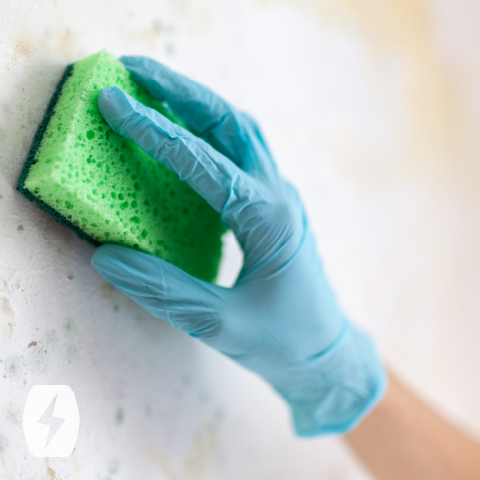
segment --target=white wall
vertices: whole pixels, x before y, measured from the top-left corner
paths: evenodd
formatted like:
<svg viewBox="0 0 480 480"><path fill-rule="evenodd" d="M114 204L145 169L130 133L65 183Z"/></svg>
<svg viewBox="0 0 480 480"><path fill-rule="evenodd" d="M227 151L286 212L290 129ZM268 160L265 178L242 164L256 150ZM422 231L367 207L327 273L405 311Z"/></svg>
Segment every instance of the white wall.
<svg viewBox="0 0 480 480"><path fill-rule="evenodd" d="M282 170L301 190L333 284L348 315L372 331L387 361L439 409L480 435L480 199L480 3L476 0L197 0L82 0L0 0L0 479L143 479L356 480L369 478L337 438L301 440L293 436L286 407L261 380L162 321L153 318L109 285L89 265L93 249L13 190L35 131L65 65L104 47L115 54L147 54L208 85L259 119ZM34 384L68 384L75 390L82 420L76 451L67 459L37 459L28 452L22 430L22 415L27 393ZM232 266L224 275L233 276Z"/></svg>

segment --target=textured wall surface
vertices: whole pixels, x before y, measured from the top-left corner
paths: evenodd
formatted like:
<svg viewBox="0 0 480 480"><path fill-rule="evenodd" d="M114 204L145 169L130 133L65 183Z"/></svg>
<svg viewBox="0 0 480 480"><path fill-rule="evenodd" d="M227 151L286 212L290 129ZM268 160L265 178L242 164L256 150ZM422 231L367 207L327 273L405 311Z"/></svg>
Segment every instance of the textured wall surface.
<svg viewBox="0 0 480 480"><path fill-rule="evenodd" d="M338 438L300 440L293 435L286 407L265 383L208 348L146 313L109 285L89 265L93 249L13 190L35 132L65 65L104 47L115 54L147 54L212 87L233 103L252 114L261 124L283 172L297 185L305 201L332 282L348 315L373 333L385 358L404 378L449 417L480 435L480 178L480 3L476 0L100 0L0 0L0 480L60 479L283 480L364 480L369 478ZM82 421L75 453L64 459L37 459L28 452L22 429L23 410L29 389L36 384L68 384L75 391ZM231 245L222 273L225 284L234 277L240 258Z"/></svg>

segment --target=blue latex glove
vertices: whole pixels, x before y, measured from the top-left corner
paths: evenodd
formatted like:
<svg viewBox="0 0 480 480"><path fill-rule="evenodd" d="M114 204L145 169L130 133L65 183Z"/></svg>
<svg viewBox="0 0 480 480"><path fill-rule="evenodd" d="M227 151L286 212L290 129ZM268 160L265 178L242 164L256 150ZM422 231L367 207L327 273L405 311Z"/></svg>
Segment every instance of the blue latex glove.
<svg viewBox="0 0 480 480"><path fill-rule="evenodd" d="M223 222L231 228L244 252L244 264L235 286L228 289L199 280L157 257L118 245L104 245L95 250L91 263L102 276L156 317L168 320L173 325L208 344L266 379L291 406L296 432L303 436L346 432L357 424L382 397L386 386L386 377L374 347L368 337L350 324L340 310L324 273L301 201L296 191L279 173L257 126L251 118L235 109L208 89L147 58L125 56L122 61L133 76L150 94L168 102L173 111L208 142L201 140L155 111L144 106L116 87L102 89L98 102L100 111L113 130L138 144L145 152L176 173L204 198L221 216Z"/></svg>

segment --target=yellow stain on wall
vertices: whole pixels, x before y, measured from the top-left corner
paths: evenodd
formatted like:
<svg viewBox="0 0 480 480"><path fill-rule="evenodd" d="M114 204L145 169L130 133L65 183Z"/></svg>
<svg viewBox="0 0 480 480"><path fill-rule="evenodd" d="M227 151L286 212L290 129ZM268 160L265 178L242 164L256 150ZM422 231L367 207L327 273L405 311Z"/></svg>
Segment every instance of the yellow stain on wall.
<svg viewBox="0 0 480 480"><path fill-rule="evenodd" d="M385 260L375 266L369 265L368 247L351 244L352 257L366 272L365 280L357 285L364 299L364 315L373 317L378 324L387 318L397 338L389 338L389 345L404 368L421 385L424 379L439 392L451 390L450 381L464 358L465 332L474 330L470 325L478 322L478 303L472 301L472 293L478 285L474 272L480 268L480 138L478 130L479 108L474 103L479 91L474 86L475 72L466 55L459 59L453 58L436 12L427 0L257 0L258 4L267 8L295 8L317 24L326 39L332 31L332 44L327 45L335 55L338 33L357 46L369 87L364 109L368 110L369 102L385 103L393 108L384 112L388 141L383 142L366 110L364 126L356 115L355 124L314 125L307 138L319 153L328 153L338 176L338 189L346 186L360 198L374 199L373 203L393 206L392 214L397 216L386 233L378 220L371 222L372 232L377 228L386 235L379 254ZM385 279L389 279L394 295L380 317L378 311L378 294ZM426 342L430 350L422 356L417 343L425 333L421 324L433 325ZM458 37L456 47L474 57L478 54L478 45L472 45ZM404 208L397 206L412 192L412 203ZM426 259L423 266L415 267L413 258ZM462 21L456 18L457 25L449 24L460 32ZM397 77L386 72L393 63ZM369 132L370 139L360 138L364 130ZM419 212L411 205L419 200ZM338 58L340 62L351 61L347 58ZM398 259L406 258L406 267ZM453 1L446 7L455 9ZM343 267L348 272L347 260Z"/></svg>
<svg viewBox="0 0 480 480"><path fill-rule="evenodd" d="M177 466L173 465L169 457L152 446L146 449L145 453L150 462L159 468L163 475L170 480L202 480L207 477L212 457L214 456L219 446L219 437L217 432L211 423L202 420L194 433L193 440L187 452L184 460L181 466Z"/></svg>
<svg viewBox="0 0 480 480"><path fill-rule="evenodd" d="M465 136L471 129L469 116L462 106L461 97L463 81L460 73L443 62L434 37L436 33L432 14L425 0L256 0L260 5L269 6L290 4L306 12L318 21L320 26L342 31L356 38L365 45L371 56L372 81L379 81L378 74L386 57L399 62L401 79L401 103L403 107L401 127L401 149L396 145L388 154L388 158L379 158L372 164L372 152L366 151L361 139L357 139L348 132L340 132L340 137L330 138L320 131L312 132L311 136L320 148L325 148L352 173L358 173L363 158L368 166L373 166L380 174L405 176L435 188L450 188L452 183L471 184L476 152L465 151ZM391 95L397 95L395 88L391 86Z"/></svg>

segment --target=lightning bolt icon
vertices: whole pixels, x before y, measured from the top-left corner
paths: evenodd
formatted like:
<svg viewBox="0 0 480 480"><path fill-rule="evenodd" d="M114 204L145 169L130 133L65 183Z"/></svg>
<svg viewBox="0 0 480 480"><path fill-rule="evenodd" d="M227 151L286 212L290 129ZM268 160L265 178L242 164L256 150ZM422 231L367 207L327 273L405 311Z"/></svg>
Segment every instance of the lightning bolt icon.
<svg viewBox="0 0 480 480"><path fill-rule="evenodd" d="M53 414L55 407L57 397L57 393L38 421L38 423L43 424L49 426L49 430L45 448L47 447L65 420L64 418L54 416Z"/></svg>

